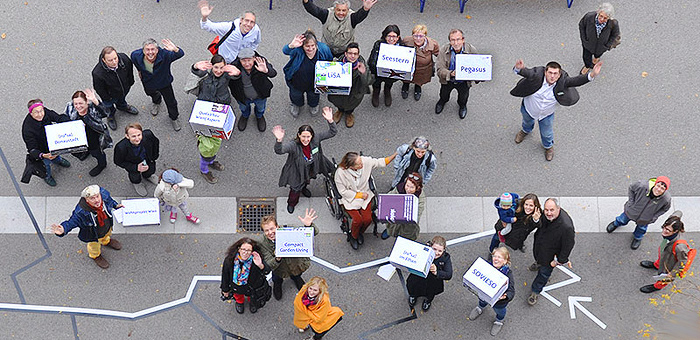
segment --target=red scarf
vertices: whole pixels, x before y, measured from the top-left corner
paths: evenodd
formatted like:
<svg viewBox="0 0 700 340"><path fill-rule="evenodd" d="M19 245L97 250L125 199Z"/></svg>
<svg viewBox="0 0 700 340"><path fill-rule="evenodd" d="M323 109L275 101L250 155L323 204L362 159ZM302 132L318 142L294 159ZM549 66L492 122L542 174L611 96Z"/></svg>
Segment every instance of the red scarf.
<svg viewBox="0 0 700 340"><path fill-rule="evenodd" d="M92 207L89 203L88 205L97 215L97 217L98 223L100 227L104 226L104 221L105 221L107 217L106 214L102 208L102 206L99 208Z"/></svg>
<svg viewBox="0 0 700 340"><path fill-rule="evenodd" d="M302 302L304 306L308 307L312 305L315 305L317 302L318 294L316 297L312 298L309 298L308 291L306 292L305 292L302 298Z"/></svg>

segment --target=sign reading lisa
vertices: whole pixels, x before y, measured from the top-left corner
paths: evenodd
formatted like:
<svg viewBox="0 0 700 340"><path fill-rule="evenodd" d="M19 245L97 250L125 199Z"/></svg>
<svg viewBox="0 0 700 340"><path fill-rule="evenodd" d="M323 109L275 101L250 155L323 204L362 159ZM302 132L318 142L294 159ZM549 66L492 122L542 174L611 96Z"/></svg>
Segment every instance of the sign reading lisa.
<svg viewBox="0 0 700 340"><path fill-rule="evenodd" d="M47 139L49 150L52 154L57 155L75 152L80 152L87 151L87 140L84 123L80 120L48 125L44 127Z"/></svg>
<svg viewBox="0 0 700 340"><path fill-rule="evenodd" d="M313 245L314 227L281 227L276 230L275 245L275 256L283 258L286 257L309 257L313 256Z"/></svg>
<svg viewBox="0 0 700 340"><path fill-rule="evenodd" d="M466 80L487 81L492 79L492 55L470 54L456 54L455 80Z"/></svg>
<svg viewBox="0 0 700 340"><path fill-rule="evenodd" d="M315 80L314 84L316 93L325 94L330 94L349 95L352 84L352 64L348 63L323 61L317 61L315 65Z"/></svg>
<svg viewBox="0 0 700 340"><path fill-rule="evenodd" d="M123 211L123 224L125 227L129 226L152 225L160 225L160 213L159 200L155 198L145 198L143 199L130 199L122 200L121 204L124 206Z"/></svg>
<svg viewBox="0 0 700 340"><path fill-rule="evenodd" d="M382 43L379 50L376 67L377 67L377 76L403 80L412 80L413 75L415 68L415 48L402 46L393 45Z"/></svg>
<svg viewBox="0 0 700 340"><path fill-rule="evenodd" d="M189 122L194 132L205 136L223 139L230 139L231 134L233 129L236 117L233 113L233 109L228 105L215 103L201 100L196 100L193 107Z"/></svg>
<svg viewBox="0 0 700 340"><path fill-rule="evenodd" d="M466 272L463 277L463 285L482 300L487 302L492 306L497 302L507 289L509 280L507 276L502 273L485 260L479 257L474 262L470 268Z"/></svg>
<svg viewBox="0 0 700 340"><path fill-rule="evenodd" d="M397 267L403 268L414 274L424 278L427 277L430 267L435 257L435 252L431 247L399 236L396 240L391 252L389 259L391 264Z"/></svg>

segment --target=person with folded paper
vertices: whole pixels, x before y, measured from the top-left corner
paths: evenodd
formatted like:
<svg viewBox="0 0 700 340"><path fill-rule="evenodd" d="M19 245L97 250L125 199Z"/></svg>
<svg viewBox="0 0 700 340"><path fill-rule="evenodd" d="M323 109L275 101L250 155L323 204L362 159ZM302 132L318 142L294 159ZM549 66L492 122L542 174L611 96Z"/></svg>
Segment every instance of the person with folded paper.
<svg viewBox="0 0 700 340"><path fill-rule="evenodd" d="M107 162L104 150L113 146L113 141L109 133L108 127L102 119L108 116L102 104L92 89L86 89L83 91L76 91L73 95L71 101L67 103L65 113L72 121L81 120L85 125L85 130L87 141L88 151L73 154L82 161L90 155L97 160L97 165L89 171L89 175L93 177L97 176L106 168Z"/></svg>
<svg viewBox="0 0 700 340"><path fill-rule="evenodd" d="M436 295L441 294L444 290L444 281L448 281L452 278L453 270L450 255L446 250L446 240L441 236L436 236L427 244L432 248L435 253L435 257L430 267L428 274L426 278L421 277L412 273L407 277L406 284L409 295L408 302L410 307L413 309L417 301L417 297L425 297L421 307L423 311L427 311L431 306L432 301Z"/></svg>
<svg viewBox="0 0 700 340"><path fill-rule="evenodd" d="M494 336L498 334L502 328L504 319L506 315L506 308L509 302L514 298L515 292L515 288L514 279L511 268L511 258L509 250L505 247L499 247L492 250L491 265L501 273L507 276L508 280L508 287L498 301L492 307L497 316L492 326L490 334ZM488 304L485 300L479 299L478 306L476 307L470 312L469 319L473 321L481 315Z"/></svg>
<svg viewBox="0 0 700 340"><path fill-rule="evenodd" d="M405 180L399 183L397 187L391 190L388 194L410 194L415 195L418 199L418 216L420 216L424 210L426 198L422 193L423 184L422 177L419 173L413 172L407 176ZM386 239L390 236L396 237L400 236L414 241L418 238L420 231L420 227L418 221L405 223L387 223L386 229L382 232L381 237L382 239Z"/></svg>
<svg viewBox="0 0 700 340"><path fill-rule="evenodd" d="M51 165L54 164L64 167L70 167L70 162L59 155L55 155L50 152L45 129L47 125L71 121L67 116L59 114L52 110L45 108L41 99L33 99L27 103L28 113L23 122L22 127L22 137L24 141L28 152L26 166L22 179L22 183L28 183L32 174L39 176L43 176L45 182L52 187L57 185L52 173ZM43 169L41 164L43 161Z"/></svg>
<svg viewBox="0 0 700 340"><path fill-rule="evenodd" d="M60 224L51 224L51 230L56 236L63 237L76 227L80 229L78 237L81 241L87 243L88 256L93 259L100 268L106 269L110 266L108 261L101 255L101 246L104 245L115 250L119 250L123 247L120 242L111 237L113 223L113 211L124 206L115 201L107 190L97 185L91 185L84 188L81 193L81 198L72 213L70 218Z"/></svg>

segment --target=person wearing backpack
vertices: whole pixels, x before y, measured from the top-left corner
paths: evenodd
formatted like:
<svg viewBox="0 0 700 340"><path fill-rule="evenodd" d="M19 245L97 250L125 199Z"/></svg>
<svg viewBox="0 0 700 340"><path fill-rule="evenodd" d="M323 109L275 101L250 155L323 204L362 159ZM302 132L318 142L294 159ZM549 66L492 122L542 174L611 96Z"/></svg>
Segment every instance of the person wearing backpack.
<svg viewBox="0 0 700 340"><path fill-rule="evenodd" d="M408 175L414 172L418 172L422 178L424 187L429 182L437 166L437 160L430 148L430 143L424 136L417 136L411 144L404 144L398 147L396 151L398 156L394 160L395 177L392 183L392 188L395 188L399 183L404 181Z"/></svg>
<svg viewBox="0 0 700 340"><path fill-rule="evenodd" d="M228 64L233 63L236 59L240 51L244 48L249 48L256 50L261 41L261 31L256 22L256 15L251 11L246 11L238 18L232 21L218 22L212 22L209 18L213 8L206 0L201 0L197 3L201 14L200 28L204 30L218 35L219 40L215 40L210 45L209 51L213 54L217 53L223 56Z"/></svg>
<svg viewBox="0 0 700 340"><path fill-rule="evenodd" d="M670 283L674 281L676 277L683 278L686 274L692 264L697 250L690 248L686 240L681 239L680 234L684 232L684 225L681 220L682 212L676 209L672 214L664 223L662 227L662 240L658 250L658 259L654 262L647 260L641 261L640 264L643 268L656 269L658 276L664 276L653 284L649 284L641 287L640 291L644 293L651 293L660 290Z"/></svg>

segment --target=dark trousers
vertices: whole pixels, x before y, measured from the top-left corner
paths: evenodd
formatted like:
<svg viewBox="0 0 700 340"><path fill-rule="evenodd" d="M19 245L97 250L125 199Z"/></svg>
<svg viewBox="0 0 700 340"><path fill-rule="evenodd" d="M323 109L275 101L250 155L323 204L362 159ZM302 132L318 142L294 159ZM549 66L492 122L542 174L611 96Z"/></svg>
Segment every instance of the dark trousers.
<svg viewBox="0 0 700 340"><path fill-rule="evenodd" d="M289 206L295 207L298 204L301 193L301 191L295 191L290 188L290 189L287 202ZM306 188L306 185L303 185L305 186L301 189L303 190L303 188Z"/></svg>
<svg viewBox="0 0 700 340"><path fill-rule="evenodd" d="M160 104L164 98L164 100L168 111L168 114L171 120L176 120L179 115L178 108L178 104L173 91L172 85L171 84L166 87L159 89L148 89L144 88L146 95L150 96L153 104Z"/></svg>
<svg viewBox="0 0 700 340"><path fill-rule="evenodd" d="M457 101L460 109L466 107L469 95L469 86L467 81L463 81L459 82L449 82L446 84L441 84L439 95L440 97L439 102L444 105L446 103L450 100L450 96L453 89L456 89L458 93Z"/></svg>
<svg viewBox="0 0 700 340"><path fill-rule="evenodd" d="M106 167L107 163L106 158L106 154L100 150L89 150L90 155L97 160L97 165L100 167Z"/></svg>
<svg viewBox="0 0 700 340"><path fill-rule="evenodd" d="M489 248L489 252L492 253L494 249L498 247L500 244L500 239L498 236L498 232L497 232L493 235Z"/></svg>
<svg viewBox="0 0 700 340"><path fill-rule="evenodd" d="M147 178L154 174L156 170L155 162L151 162L153 163L148 163L149 168L146 172L141 172L135 171L136 172L128 171L128 176L131 183L135 183L136 184L141 183L142 177Z"/></svg>
<svg viewBox="0 0 700 340"><path fill-rule="evenodd" d="M306 94L306 101L310 107L316 107L319 105L320 95L316 93L313 87L305 91L297 90L288 80L287 83L289 90L289 97L291 102L296 106L300 107L304 105L304 94Z"/></svg>
<svg viewBox="0 0 700 340"><path fill-rule="evenodd" d="M290 274L290 278L295 284L296 288L300 290L304 284L304 280L302 279L301 274L297 276L293 275ZM279 276L273 271L272 274L272 279L273 283L278 285L282 284L283 280L283 278Z"/></svg>
<svg viewBox="0 0 700 340"><path fill-rule="evenodd" d="M583 48L583 60L585 67L590 68L592 68L594 65L592 61L592 57L599 58L602 56L602 52L600 55L595 55L584 47Z"/></svg>
<svg viewBox="0 0 700 340"><path fill-rule="evenodd" d="M540 265L537 275L534 280L531 287L532 291L533 292L538 294L541 293L544 287L547 283L551 275L554 268L549 264L544 265Z"/></svg>
<svg viewBox="0 0 700 340"><path fill-rule="evenodd" d="M342 315L335 324L329 329L321 333L319 333L312 329L312 330L314 333L313 339L315 340L319 340L323 338L334 326L342 320Z"/></svg>
<svg viewBox="0 0 700 340"><path fill-rule="evenodd" d="M372 85L373 88L379 89L379 86L380 88L382 82L385 83L385 89L386 91L390 90L393 85L397 80L397 79L382 77L375 77L375 81Z"/></svg>

